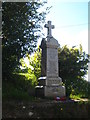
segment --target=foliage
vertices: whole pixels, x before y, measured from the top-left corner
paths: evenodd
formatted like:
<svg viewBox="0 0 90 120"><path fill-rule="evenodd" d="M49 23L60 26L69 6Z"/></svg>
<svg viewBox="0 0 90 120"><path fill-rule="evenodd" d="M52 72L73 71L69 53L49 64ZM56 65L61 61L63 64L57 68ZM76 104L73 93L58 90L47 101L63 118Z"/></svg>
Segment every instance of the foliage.
<svg viewBox="0 0 90 120"><path fill-rule="evenodd" d="M19 60L28 53L30 54L35 50L37 41L38 39L41 35L41 24L44 22L46 14L48 9L44 10L46 11L40 11L39 9L43 7L45 3L45 1L43 2L38 1L36 2L31 1L29 2L3 2L2 5L3 10L2 17L2 32L3 36L2 47L2 63L3 69L2 67L3 78L4 76L7 80L8 77L9 79L13 71L19 64ZM8 71L8 75L7 73Z"/></svg>
<svg viewBox="0 0 90 120"><path fill-rule="evenodd" d="M80 94L88 96L89 95L85 95L88 94L88 87L89 83L86 81L85 80L85 75L87 74L88 66L89 59L89 55L82 51L82 47L80 44L80 49L75 48L71 47L73 48L67 48L69 47L65 46L61 48L60 47L58 51L59 61L59 75L62 79L65 84L66 88L67 95L74 94Z"/></svg>
<svg viewBox="0 0 90 120"><path fill-rule="evenodd" d="M24 78L24 82L23 81L23 79L21 79L21 81L19 79L19 78L17 78L18 80L17 85L19 82L19 81L22 82L22 84L25 86L23 87L29 89L30 87L34 87L33 88L38 84L37 79L40 77L41 73L41 49L38 47L35 53L32 55L31 56L27 54L26 60L26 62L24 58L21 58L20 61L21 65L21 69L17 71L16 70L14 74L16 75L14 76L18 75L20 77L21 75L21 78L23 77Z"/></svg>
<svg viewBox="0 0 90 120"><path fill-rule="evenodd" d="M70 94L70 98L76 100L74 99L79 100L81 100L79 99L83 96L78 95L74 95Z"/></svg>
<svg viewBox="0 0 90 120"><path fill-rule="evenodd" d="M29 100L33 99L34 98L34 94L35 90L34 92L35 89L33 85L32 84L32 79L27 80L27 77L23 74L14 74L13 77L13 83L11 78L10 80L9 78L9 81L3 81L2 88L2 98L3 100L10 99L25 100ZM32 97L33 95L33 98Z"/></svg>
<svg viewBox="0 0 90 120"><path fill-rule="evenodd" d="M37 81L36 77L33 72L29 73L19 73L17 74L25 77L24 80L29 82L30 84L29 85L34 87L35 86L37 85ZM21 82L22 82L22 81L21 80Z"/></svg>
<svg viewBox="0 0 90 120"><path fill-rule="evenodd" d="M34 75L35 75L37 79L40 77L41 73L41 50L38 46L38 48L34 54L32 55L34 56L29 57L29 62L30 64L33 68Z"/></svg>
<svg viewBox="0 0 90 120"><path fill-rule="evenodd" d="M40 76L41 74L41 49L38 47L36 51L35 51L33 55L31 55L31 56L27 54L27 60L29 63L29 65L26 63L24 59L21 59L20 61L23 68L23 70L25 73L26 75L26 69L29 75L35 75L37 80Z"/></svg>

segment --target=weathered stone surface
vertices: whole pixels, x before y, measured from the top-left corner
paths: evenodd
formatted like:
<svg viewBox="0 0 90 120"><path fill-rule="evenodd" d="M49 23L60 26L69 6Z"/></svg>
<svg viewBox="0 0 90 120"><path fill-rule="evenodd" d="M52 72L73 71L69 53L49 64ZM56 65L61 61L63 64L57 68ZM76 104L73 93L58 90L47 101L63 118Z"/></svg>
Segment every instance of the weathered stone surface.
<svg viewBox="0 0 90 120"><path fill-rule="evenodd" d="M59 77L54 77L56 78L52 77L53 78L49 77L40 77L38 80L38 85L43 86L47 86L45 85L50 86L54 86L52 85L56 86L55 85L57 86L62 85L62 79Z"/></svg>
<svg viewBox="0 0 90 120"><path fill-rule="evenodd" d="M49 79L47 76L46 85L49 86L54 86L52 85L56 86L55 85L57 86L62 85L62 79L59 77L52 77L54 78L49 77Z"/></svg>
<svg viewBox="0 0 90 120"><path fill-rule="evenodd" d="M54 29L54 25L51 25L51 21L48 21L48 24L45 24L44 28L45 26L47 29L47 36L52 37L51 29Z"/></svg>
<svg viewBox="0 0 90 120"><path fill-rule="evenodd" d="M39 93L41 90L41 95L44 91L44 96L47 97L53 97L57 96L62 97L60 96L65 96L65 88L66 87L62 86L62 79L59 77L58 72L58 50L59 44L57 40L52 36L51 31L51 29L55 26L52 26L50 20L48 23L49 25L46 24L45 26L49 29L48 30L47 38L46 39L42 39L41 46L42 51L41 64L41 76L43 76L38 79L39 84L37 85L42 86L43 86L43 88L42 90L39 86L37 89L39 89ZM49 26L51 28L48 28Z"/></svg>
<svg viewBox="0 0 90 120"><path fill-rule="evenodd" d="M65 96L65 87L63 86L45 86L45 97L58 97L56 96L61 97Z"/></svg>
<svg viewBox="0 0 90 120"><path fill-rule="evenodd" d="M46 45L47 49L47 65L46 66L47 70L47 74L46 72L47 77L58 77L58 49L57 49L59 45L57 40L52 37L52 38L47 37Z"/></svg>
<svg viewBox="0 0 90 120"><path fill-rule="evenodd" d="M43 37L41 44L41 46L40 46L42 50L41 63L41 76L46 76L46 66L47 57L47 53L46 49L47 51L46 46L46 42L44 38Z"/></svg>

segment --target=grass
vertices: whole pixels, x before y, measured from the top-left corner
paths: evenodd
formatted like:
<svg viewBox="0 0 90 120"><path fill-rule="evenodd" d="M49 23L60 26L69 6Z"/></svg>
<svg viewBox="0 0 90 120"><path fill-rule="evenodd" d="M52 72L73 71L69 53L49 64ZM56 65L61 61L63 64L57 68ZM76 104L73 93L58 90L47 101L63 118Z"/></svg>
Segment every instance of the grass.
<svg viewBox="0 0 90 120"><path fill-rule="evenodd" d="M74 95L70 94L70 98L72 99L79 100L81 99L81 95Z"/></svg>

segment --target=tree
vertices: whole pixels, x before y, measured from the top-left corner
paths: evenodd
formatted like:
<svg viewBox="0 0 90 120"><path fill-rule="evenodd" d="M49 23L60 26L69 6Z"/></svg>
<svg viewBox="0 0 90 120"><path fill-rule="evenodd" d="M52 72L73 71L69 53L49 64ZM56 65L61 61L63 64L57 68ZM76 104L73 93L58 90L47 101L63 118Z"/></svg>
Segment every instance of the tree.
<svg viewBox="0 0 90 120"><path fill-rule="evenodd" d="M31 55L27 54L27 58L26 56L28 63L29 61L29 65L28 66L24 59L22 59L20 60L21 64L21 65L24 69L23 70L24 73L34 74L36 77L37 80L40 76L41 74L41 50L39 46L37 49L33 54L34 55Z"/></svg>
<svg viewBox="0 0 90 120"><path fill-rule="evenodd" d="M3 10L2 17L2 32L3 36L2 45L2 64L3 68L2 69L3 77L7 78L7 77L11 76L12 73L14 69L18 66L20 62L19 63L20 58L24 57L27 53L30 54L34 51L36 47L37 41L41 34L40 33L41 29L41 25L44 21L47 13L46 9L44 13L44 11L40 11L39 8L43 7L45 3L46 2L39 2L41 1L35 2L31 1L26 3L24 2L4 2L2 5Z"/></svg>
<svg viewBox="0 0 90 120"><path fill-rule="evenodd" d="M32 57L29 57L29 60L30 64L33 68L34 73L37 79L41 76L41 50L38 46L38 48Z"/></svg>
<svg viewBox="0 0 90 120"><path fill-rule="evenodd" d="M31 55L27 54L26 60L23 58L20 59L20 61L22 69L19 71L18 70L18 74L21 74L25 76L26 80L26 81L30 81L32 86L36 86L37 84L37 79L40 77L41 73L41 49L38 47L36 51L35 51L33 55ZM27 64L27 60L28 62L30 64Z"/></svg>
<svg viewBox="0 0 90 120"><path fill-rule="evenodd" d="M71 47L73 48L67 48L69 47L65 46L61 48L60 47L58 51L59 61L59 75L62 79L65 84L66 88L66 91L69 96L71 92L72 94L72 91L75 91L76 94L76 91L78 95L81 92L83 92L83 90L86 90L88 94L88 83L86 88L85 89L86 82L84 81L85 79L85 75L87 74L88 66L89 59L89 55L82 51L82 47L80 44L80 49L75 48ZM82 83L84 87L82 89Z"/></svg>

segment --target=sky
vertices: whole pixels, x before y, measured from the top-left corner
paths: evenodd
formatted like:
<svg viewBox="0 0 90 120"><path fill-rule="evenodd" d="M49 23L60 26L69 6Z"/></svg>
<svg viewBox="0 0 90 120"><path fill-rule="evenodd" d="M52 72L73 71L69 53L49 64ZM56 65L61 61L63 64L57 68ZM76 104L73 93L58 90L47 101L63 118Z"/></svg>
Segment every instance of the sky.
<svg viewBox="0 0 90 120"><path fill-rule="evenodd" d="M62 2L59 0L47 0L47 6L52 6L51 10L50 8L50 12L46 17L46 23L48 20L52 21L52 25L55 25L55 29L52 30L52 34L54 38L58 40L58 41L61 46L68 45L70 47L74 46L79 47L79 44L82 44L83 49L87 54L88 52L88 1L86 0L86 2ZM47 29L45 28L43 28L43 33L45 34L45 38L47 35ZM38 44L40 44L41 41L40 40Z"/></svg>

